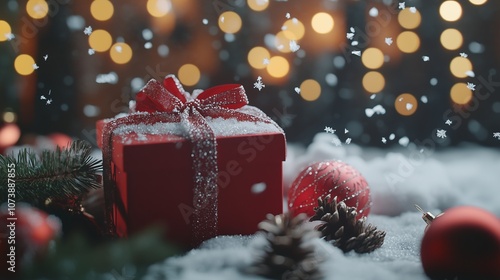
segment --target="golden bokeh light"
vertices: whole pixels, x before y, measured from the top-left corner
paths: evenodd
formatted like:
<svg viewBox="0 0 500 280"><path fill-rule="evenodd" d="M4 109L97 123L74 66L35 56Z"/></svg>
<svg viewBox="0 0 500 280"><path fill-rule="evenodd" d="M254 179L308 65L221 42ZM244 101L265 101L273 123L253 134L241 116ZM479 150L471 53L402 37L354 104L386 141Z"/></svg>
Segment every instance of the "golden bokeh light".
<svg viewBox="0 0 500 280"><path fill-rule="evenodd" d="M270 58L269 63L266 69L269 74L270 75L275 78L281 78L287 75L289 71L290 65L289 67L289 63L284 57L278 56L274 56Z"/></svg>
<svg viewBox="0 0 500 280"><path fill-rule="evenodd" d="M362 80L363 87L367 92L372 93L378 93L384 89L385 85L385 79L381 73L374 71L372 71L365 74Z"/></svg>
<svg viewBox="0 0 500 280"><path fill-rule="evenodd" d="M450 66L450 70L453 75L458 78L464 78L468 76L467 73L473 70L472 64L469 59L462 57L456 57L451 61Z"/></svg>
<svg viewBox="0 0 500 280"><path fill-rule="evenodd" d="M463 37L460 31L456 29L450 28L443 31L440 37L441 45L442 43L443 47L449 50L456 50L460 48L462 46L463 42Z"/></svg>
<svg viewBox="0 0 500 280"><path fill-rule="evenodd" d="M192 64L183 64L178 71L178 76L181 83L187 86L192 86L196 85L199 81L201 77L201 73L199 69L196 65Z"/></svg>
<svg viewBox="0 0 500 280"><path fill-rule="evenodd" d="M411 94L409 93L403 93L396 98L394 105L396 110L400 115L405 116L409 116L413 115L416 111L418 107L418 103L416 98Z"/></svg>
<svg viewBox="0 0 500 280"><path fill-rule="evenodd" d="M41 19L47 16L49 9L47 2L44 0L29 0L26 5L26 10L29 16L33 18L34 19Z"/></svg>
<svg viewBox="0 0 500 280"><path fill-rule="evenodd" d="M324 12L320 12L318 13L317 13L312 17L311 24L314 31L320 34L324 34L328 33L332 31L334 27L334 20L330 14Z"/></svg>
<svg viewBox="0 0 500 280"><path fill-rule="evenodd" d="M370 69L377 69L381 67L383 65L384 61L384 55L380 49L376 48L367 48L363 53L361 59L364 66Z"/></svg>
<svg viewBox="0 0 500 280"><path fill-rule="evenodd" d="M398 15L398 21L403 28L410 29L414 29L418 27L421 23L421 15L419 11L415 9L413 13L410 8L406 8L402 10L401 10Z"/></svg>
<svg viewBox="0 0 500 280"><path fill-rule="evenodd" d="M277 33L274 39L274 43L277 50L283 53L287 53L291 52L290 45L291 40L289 39L291 32L287 30L285 30Z"/></svg>
<svg viewBox="0 0 500 280"><path fill-rule="evenodd" d="M5 113L4 111L3 117L3 121L7 123L10 123L15 122L17 117L15 113L10 111L6 111Z"/></svg>
<svg viewBox="0 0 500 280"><path fill-rule="evenodd" d="M475 5L482 5L486 3L488 1L486 0L469 0L469 2Z"/></svg>
<svg viewBox="0 0 500 280"><path fill-rule="evenodd" d="M11 34L12 30L8 22L1 20L0 21L0 42L8 40L8 39L7 35Z"/></svg>
<svg viewBox="0 0 500 280"><path fill-rule="evenodd" d="M442 18L446 21L450 21L451 22L456 21L461 18L462 13L462 9L461 5L457 1L449 0L443 2L440 7L439 12Z"/></svg>
<svg viewBox="0 0 500 280"><path fill-rule="evenodd" d="M398 35L396 42L398 47L402 52L407 53L413 53L417 51L419 49L420 45L420 40L417 34L411 31L405 31Z"/></svg>
<svg viewBox="0 0 500 280"><path fill-rule="evenodd" d="M131 59L133 55L133 53L131 48L128 44L121 42L117 43L116 43L111 47L110 52L111 59L116 63L119 64L124 64L128 63Z"/></svg>
<svg viewBox="0 0 500 280"><path fill-rule="evenodd" d="M21 75L29 75L33 73L34 71L34 66L35 62L33 58L29 55L25 54L20 54L22 55L17 56L14 62L14 66L17 73Z"/></svg>
<svg viewBox="0 0 500 280"><path fill-rule="evenodd" d="M147 11L154 17L162 17L168 14L172 9L172 4L170 0L148 0L147 5Z"/></svg>
<svg viewBox="0 0 500 280"><path fill-rule="evenodd" d="M90 8L92 16L97 20L102 21L106 21L110 19L113 15L114 11L114 7L112 3L110 1L106 0L97 0L93 1Z"/></svg>
<svg viewBox="0 0 500 280"><path fill-rule="evenodd" d="M112 38L110 34L106 30L98 29L99 30L94 30L90 35L88 41L89 39L89 44L91 48L95 50L97 52L103 52L108 51L112 44Z"/></svg>
<svg viewBox="0 0 500 280"><path fill-rule="evenodd" d="M303 81L300 86L300 94L303 99L307 101L314 101L318 99L321 94L321 87L319 83L315 80L313 79L309 79L304 81Z"/></svg>
<svg viewBox="0 0 500 280"><path fill-rule="evenodd" d="M264 62L265 59L269 59L270 55L269 51L265 48L260 46L258 46L251 49L248 54L247 59L249 63L253 68L258 69L263 69L267 67L267 66Z"/></svg>
<svg viewBox="0 0 500 280"><path fill-rule="evenodd" d="M218 23L220 29L224 32L229 34L233 34L238 32L241 29L242 23L241 17L236 13L232 11L226 11L219 16Z"/></svg>
<svg viewBox="0 0 500 280"><path fill-rule="evenodd" d="M305 33L305 28L302 22L295 18L294 19L290 19L286 21L282 27L282 30L290 31L285 33L285 35L288 39L293 40L298 40L302 39Z"/></svg>
<svg viewBox="0 0 500 280"><path fill-rule="evenodd" d="M463 83L457 83L451 88L450 92L450 96L453 102L460 105L464 105L468 103L469 103L472 98L473 94L471 90L467 87L467 84Z"/></svg>
<svg viewBox="0 0 500 280"><path fill-rule="evenodd" d="M261 11L265 10L268 6L269 4L269 0L247 0L247 3L250 8L251 9L255 11Z"/></svg>

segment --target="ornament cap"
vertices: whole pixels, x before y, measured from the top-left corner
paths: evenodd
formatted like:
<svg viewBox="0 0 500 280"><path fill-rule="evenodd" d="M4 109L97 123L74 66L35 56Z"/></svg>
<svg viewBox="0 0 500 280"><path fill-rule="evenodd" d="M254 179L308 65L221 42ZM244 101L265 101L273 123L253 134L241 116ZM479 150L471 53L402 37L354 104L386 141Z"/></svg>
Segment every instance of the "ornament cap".
<svg viewBox="0 0 500 280"><path fill-rule="evenodd" d="M432 223L432 222L436 217L436 216L429 212L425 212L419 205L415 204L415 207L418 211L422 213L422 218L426 223L428 225Z"/></svg>

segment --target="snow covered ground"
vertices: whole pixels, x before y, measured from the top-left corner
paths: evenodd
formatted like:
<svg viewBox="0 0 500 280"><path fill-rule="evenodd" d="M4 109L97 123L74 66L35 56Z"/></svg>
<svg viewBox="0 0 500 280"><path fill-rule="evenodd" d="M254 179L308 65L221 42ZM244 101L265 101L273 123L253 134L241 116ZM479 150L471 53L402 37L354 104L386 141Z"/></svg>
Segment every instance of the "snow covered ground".
<svg viewBox="0 0 500 280"><path fill-rule="evenodd" d="M386 231L387 235L383 247L371 253L363 255L352 253L344 254L339 250L320 240L310 241L315 244L318 257L327 260L320 266L326 279L373 280L427 279L422 269L419 254L420 243L425 226L420 214L414 209L414 204L419 204L423 208L436 214L450 207L461 205L475 205L492 212L500 218L500 150L465 144L442 151L434 151L412 145L384 150L373 148L361 148L353 144L338 147L331 143L335 135L320 132L309 147L305 148L289 144L287 160L285 164L285 184L287 188L299 171L311 162L332 159L342 160L356 167L365 177L370 184L373 201L369 222ZM227 236L215 238L204 243L201 248L191 251L183 256L168 259L163 263L152 266L146 279L159 279L154 276L165 275L170 279L263 279L258 277L245 274L240 272L251 263L263 241L263 236L257 235L249 237Z"/></svg>

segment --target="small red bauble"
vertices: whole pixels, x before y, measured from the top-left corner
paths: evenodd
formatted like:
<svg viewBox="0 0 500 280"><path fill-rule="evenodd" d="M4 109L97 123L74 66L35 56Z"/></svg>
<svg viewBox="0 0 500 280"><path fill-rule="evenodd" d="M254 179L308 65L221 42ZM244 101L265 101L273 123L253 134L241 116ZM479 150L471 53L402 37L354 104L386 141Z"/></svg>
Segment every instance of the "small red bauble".
<svg viewBox="0 0 500 280"><path fill-rule="evenodd" d="M433 279L500 279L500 220L493 214L476 207L464 206L460 206L446 211L443 215L436 218L428 227L422 240L421 249L421 258L423 267L426 274Z"/></svg>
<svg viewBox="0 0 500 280"><path fill-rule="evenodd" d="M292 184L288 192L288 203L289 209L295 216L301 213L305 213L310 216L314 215L314 208L318 206L317 198L331 194L332 198L336 196L339 202L344 201L346 205L357 209L358 214L357 218L365 217L370 213L371 204L370 189L365 179L356 169L349 165L340 161L327 161L315 163L307 167L301 172Z"/></svg>

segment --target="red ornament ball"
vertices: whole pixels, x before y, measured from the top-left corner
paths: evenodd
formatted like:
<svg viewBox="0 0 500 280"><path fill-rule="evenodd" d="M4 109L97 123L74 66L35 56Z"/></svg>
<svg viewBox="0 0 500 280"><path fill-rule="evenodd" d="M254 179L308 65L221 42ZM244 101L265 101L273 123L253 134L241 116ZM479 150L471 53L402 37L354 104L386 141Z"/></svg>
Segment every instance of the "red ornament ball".
<svg viewBox="0 0 500 280"><path fill-rule="evenodd" d="M421 258L423 267L426 274L432 279L500 279L500 221L495 215L477 207L461 206L446 211L443 215L436 218L429 226L423 237L421 245Z"/></svg>
<svg viewBox="0 0 500 280"><path fill-rule="evenodd" d="M356 208L358 213L357 219L367 216L370 212L371 204L370 189L364 177L353 167L343 162L331 160L333 161L327 161L315 163L309 166L302 171L295 180L288 191L288 203L289 209L295 216L301 213L305 213L310 216L314 215L314 209L318 204L317 202L318 198L331 194L332 198L336 196L339 202L342 201L348 206Z"/></svg>

